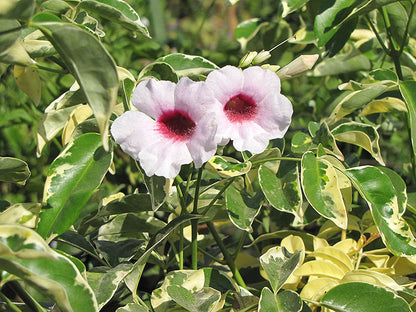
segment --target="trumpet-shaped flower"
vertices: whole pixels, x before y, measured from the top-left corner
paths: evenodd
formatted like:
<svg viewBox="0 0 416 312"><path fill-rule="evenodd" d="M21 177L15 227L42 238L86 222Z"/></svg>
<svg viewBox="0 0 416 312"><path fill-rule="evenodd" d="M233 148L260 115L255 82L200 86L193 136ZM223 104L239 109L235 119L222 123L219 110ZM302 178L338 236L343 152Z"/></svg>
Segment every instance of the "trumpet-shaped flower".
<svg viewBox="0 0 416 312"><path fill-rule="evenodd" d="M139 111L127 111L115 120L111 127L111 132L116 142L121 146L122 150L138 161L145 172L149 176L155 175L173 178L179 173L181 165L193 162L198 169L215 154L217 148L215 115L212 110L214 101L211 91L201 82L194 82L188 78L181 78L177 85L168 81L157 81L152 78L139 83L132 95L132 103Z"/></svg>
<svg viewBox="0 0 416 312"><path fill-rule="evenodd" d="M280 80L274 72L257 66L250 67L242 71L238 68L231 66L226 66L218 70L213 71L207 76L206 83L213 92L216 99L218 131L217 131L221 144L225 144L231 139L236 150L241 151L248 151L254 153L260 153L265 150L270 140L276 138L282 138L289 127L293 110L291 102L284 96L280 92L281 89Z"/></svg>

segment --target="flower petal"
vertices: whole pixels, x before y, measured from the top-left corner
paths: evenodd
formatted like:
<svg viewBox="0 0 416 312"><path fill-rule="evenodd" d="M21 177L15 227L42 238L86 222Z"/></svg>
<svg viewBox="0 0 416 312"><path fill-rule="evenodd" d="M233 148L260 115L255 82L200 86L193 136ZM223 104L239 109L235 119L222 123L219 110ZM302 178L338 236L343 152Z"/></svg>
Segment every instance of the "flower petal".
<svg viewBox="0 0 416 312"><path fill-rule="evenodd" d="M174 97L175 83L168 81L158 81L154 79L147 79L147 80L140 82L135 89L132 95L132 102L135 107L139 110L156 119L161 115L163 111L170 110L174 109Z"/></svg>
<svg viewBox="0 0 416 312"><path fill-rule="evenodd" d="M280 93L281 87L280 80L276 73L268 69L264 69L258 66L254 66L248 68L243 71L244 81L243 89L243 93L251 97L257 103L261 102L264 98L266 96L271 93Z"/></svg>
<svg viewBox="0 0 416 312"><path fill-rule="evenodd" d="M228 65L218 70L215 70L209 73L205 82L208 86L214 93L215 98L224 106L228 101L232 97L236 95L240 94L243 86L243 72L239 68L232 66Z"/></svg>

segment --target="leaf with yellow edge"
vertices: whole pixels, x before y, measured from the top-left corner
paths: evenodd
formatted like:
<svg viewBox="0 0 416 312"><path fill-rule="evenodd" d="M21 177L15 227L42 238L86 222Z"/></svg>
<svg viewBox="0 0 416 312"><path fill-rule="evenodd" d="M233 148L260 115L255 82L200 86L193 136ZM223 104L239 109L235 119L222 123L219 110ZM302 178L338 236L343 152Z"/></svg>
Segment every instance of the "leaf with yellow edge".
<svg viewBox="0 0 416 312"><path fill-rule="evenodd" d="M248 172L251 168L251 162L242 163L237 160L230 157L222 156L217 156L217 155L213 157L206 163L205 168L210 171L216 173L222 177L227 178L242 175Z"/></svg>
<svg viewBox="0 0 416 312"><path fill-rule="evenodd" d="M5 210L0 213L0 224L16 224L23 225L29 228L35 228L37 224L39 213L40 213L41 205L40 203L18 203L10 206Z"/></svg>
<svg viewBox="0 0 416 312"><path fill-rule="evenodd" d="M337 248L332 246L327 246L329 247L322 247L307 255L314 257L318 260L326 260L330 261L335 264L345 272L347 272L353 269L353 264L351 258L343 251Z"/></svg>
<svg viewBox="0 0 416 312"><path fill-rule="evenodd" d="M300 294L301 298L317 301L318 300L330 289L335 286L339 284L339 280L327 277L322 277L312 280L308 281L308 282L303 288Z"/></svg>
<svg viewBox="0 0 416 312"><path fill-rule="evenodd" d="M397 284L395 280L388 275L373 271L367 270L356 270L348 272L341 280L340 283L345 283L357 281L362 282L368 283L374 285L388 288L392 290L398 291L403 289L403 287Z"/></svg>
<svg viewBox="0 0 416 312"><path fill-rule="evenodd" d="M341 228L346 229L348 224L345 204L344 204L338 181L336 170L329 162L324 159L316 158L312 152L307 152L302 156L301 171L301 181L304 193L311 206L320 214L326 218L331 220Z"/></svg>
<svg viewBox="0 0 416 312"><path fill-rule="evenodd" d="M379 141L379 135L377 131L373 126L365 124L354 122L347 122L349 123L344 123L333 129L332 133L337 141L343 142L356 145L361 147L370 153L381 165L385 165L380 152Z"/></svg>
<svg viewBox="0 0 416 312"><path fill-rule="evenodd" d="M328 277L340 280L346 274L342 269L331 261L323 260L312 260L301 265L294 273L295 275L302 276L309 276Z"/></svg>
<svg viewBox="0 0 416 312"><path fill-rule="evenodd" d="M89 105L82 105L73 110L70 115L67 122L64 127L62 135L62 141L63 145L65 145L71 141L71 137L73 132L77 125L81 123L93 115L93 111Z"/></svg>
<svg viewBox="0 0 416 312"><path fill-rule="evenodd" d="M367 258L378 268L387 268L387 264L389 259L390 259L390 256L385 254L375 254L365 253L366 258Z"/></svg>
<svg viewBox="0 0 416 312"><path fill-rule="evenodd" d="M365 116L370 114L390 112L395 110L400 111L407 112L407 108L405 103L401 100L397 98L393 97L386 97L382 99L378 99L371 102L364 107L360 114L360 116Z"/></svg>
<svg viewBox="0 0 416 312"><path fill-rule="evenodd" d="M300 262L302 251L297 251L293 254L289 252L283 247L277 247L275 248L271 248L264 254L260 257L260 262L266 273L271 286L275 295L287 280L293 273Z"/></svg>
<svg viewBox="0 0 416 312"><path fill-rule="evenodd" d="M36 70L32 67L26 67L18 65L14 65L14 75L16 83L20 90L27 94L37 107L39 104L41 97L41 81L39 76Z"/></svg>

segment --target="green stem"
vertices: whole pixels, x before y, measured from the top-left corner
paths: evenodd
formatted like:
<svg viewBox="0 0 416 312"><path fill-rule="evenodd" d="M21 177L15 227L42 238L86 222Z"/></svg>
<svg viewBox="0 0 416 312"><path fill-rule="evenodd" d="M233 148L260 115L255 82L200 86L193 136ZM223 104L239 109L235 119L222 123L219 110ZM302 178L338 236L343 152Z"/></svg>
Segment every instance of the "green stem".
<svg viewBox="0 0 416 312"><path fill-rule="evenodd" d="M216 242L220 249L223 254L224 258L232 273L236 281L241 287L246 288L248 288L247 287L236 266L233 258L224 244L221 238L215 228L214 224L211 222L207 222L207 225Z"/></svg>
<svg viewBox="0 0 416 312"><path fill-rule="evenodd" d="M22 30L25 27L21 26L18 26L20 27L17 27L10 29L0 32L0 36L14 32Z"/></svg>
<svg viewBox="0 0 416 312"><path fill-rule="evenodd" d="M408 20L403 35L402 41L400 45L399 54L400 55L402 54L405 46L406 45L407 37L411 20L413 16L414 8L416 4L416 3L411 2L411 8L408 16Z"/></svg>
<svg viewBox="0 0 416 312"><path fill-rule="evenodd" d="M383 20L385 24L386 30L390 45L390 56L393 60L395 67L399 80L403 80L403 76L400 63L400 49L397 49L396 44L392 35L391 24L388 15L387 10L384 6L381 8Z"/></svg>
<svg viewBox="0 0 416 312"><path fill-rule="evenodd" d="M21 285L18 281L12 281L8 283L12 289L23 301L33 312L46 312L46 310L35 300L33 298Z"/></svg>
<svg viewBox="0 0 416 312"><path fill-rule="evenodd" d="M192 239L192 269L197 270L197 266L198 246L197 238L198 230L198 221L197 219L193 219L192 221L191 219ZM198 172L197 182L196 183L194 201L193 210L192 214L198 214L198 204L200 185L202 177L203 167L201 167Z"/></svg>
<svg viewBox="0 0 416 312"><path fill-rule="evenodd" d="M34 65L33 66L33 67L38 69L47 71L60 74L68 74L68 71L63 69L56 69L48 67L38 64Z"/></svg>
<svg viewBox="0 0 416 312"><path fill-rule="evenodd" d="M226 262L222 260L217 259L217 258L209 253L203 249L199 247L198 248L199 252L200 252L208 257L214 261L223 265L226 265Z"/></svg>
<svg viewBox="0 0 416 312"><path fill-rule="evenodd" d="M7 307L7 310L4 311L17 312L22 312L19 308L12 303L10 299L1 292L0 293L0 299L4 302Z"/></svg>
<svg viewBox="0 0 416 312"><path fill-rule="evenodd" d="M233 258L236 259L242 248L244 244L245 240L247 236L247 232L245 231L243 231L243 233L240 238L238 245L234 253Z"/></svg>
<svg viewBox="0 0 416 312"><path fill-rule="evenodd" d="M378 30L376 28L373 23L372 23L370 18L366 14L366 18L369 25L376 37L380 45L384 51L387 55L390 55L390 51L388 49L384 44L383 40L379 34Z"/></svg>
<svg viewBox="0 0 416 312"><path fill-rule="evenodd" d="M183 225L179 225L179 262L178 266L180 270L183 270L184 266L184 233L184 229ZM185 214L186 212L186 205L184 202L184 197L182 193L182 191L179 184L184 181L180 178L179 174L176 178L176 187L179 198L179 200L181 204L181 215Z"/></svg>
<svg viewBox="0 0 416 312"><path fill-rule="evenodd" d="M235 177L231 178L230 179L217 194L211 201L201 214L205 215L205 214L215 203L221 196L225 191L233 182L235 178Z"/></svg>

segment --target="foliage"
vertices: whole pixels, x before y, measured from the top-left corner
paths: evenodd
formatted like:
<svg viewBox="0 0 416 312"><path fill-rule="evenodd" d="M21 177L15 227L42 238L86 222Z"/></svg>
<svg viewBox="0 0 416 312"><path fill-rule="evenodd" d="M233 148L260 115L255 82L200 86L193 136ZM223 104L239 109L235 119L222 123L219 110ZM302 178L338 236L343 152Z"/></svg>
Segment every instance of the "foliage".
<svg viewBox="0 0 416 312"><path fill-rule="evenodd" d="M10 311L266 311L415 311L416 213L416 48L414 0L316 1L300 0L264 1L200 1L46 0L4 0L0 2L0 132L0 267L1 277L0 308ZM109 134L110 124L125 111L133 110L131 97L136 84L149 78L177 82L183 77L203 82L209 73L227 65L246 67L257 65L274 71L281 78L282 92L293 104L292 124L283 139L272 139L267 149L259 154L236 151L230 143L218 149L216 155L197 171L192 164L183 166L176 179L144 175L139 164L122 151Z"/></svg>

